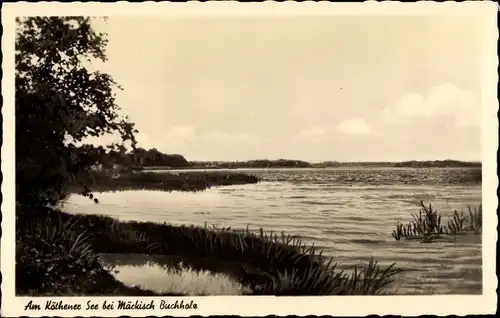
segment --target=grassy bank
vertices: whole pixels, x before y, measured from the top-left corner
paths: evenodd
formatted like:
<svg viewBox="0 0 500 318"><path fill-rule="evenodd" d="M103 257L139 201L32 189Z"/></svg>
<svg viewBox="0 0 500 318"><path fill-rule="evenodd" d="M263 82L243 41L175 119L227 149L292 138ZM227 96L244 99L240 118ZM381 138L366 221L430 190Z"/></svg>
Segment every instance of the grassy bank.
<svg viewBox="0 0 500 318"><path fill-rule="evenodd" d="M16 221L16 294L26 296L98 296L105 295L128 296L156 296L154 292L124 285L118 281L106 270L101 266L85 231L79 231L72 227L76 224L69 222L64 223L60 222L53 223L50 218L43 216L29 220L23 216Z"/></svg>
<svg viewBox="0 0 500 318"><path fill-rule="evenodd" d="M477 234L481 233L482 227L482 205L477 208L468 207L468 213L460 212L454 210L452 215L446 222L443 218L443 215L430 205L426 206L421 200L421 207L418 214L412 214L412 220L405 224L399 223L396 225L396 229L392 231L392 235L397 242L402 239L411 240L418 240L422 242L427 243L443 239L452 239L458 235L469 234Z"/></svg>
<svg viewBox="0 0 500 318"><path fill-rule="evenodd" d="M258 183L260 180L255 176L243 173L214 171L210 172L201 171L176 173L172 172L125 172L116 174L91 171L82 176L80 183L87 184L93 192L119 191L126 190L156 190L169 192L172 191L192 191L190 192L202 191L215 186L221 186ZM69 187L69 192L81 192L82 188L79 184L74 184Z"/></svg>
<svg viewBox="0 0 500 318"><path fill-rule="evenodd" d="M108 273L104 272L96 260L96 253L129 253L171 255L176 256L193 269L225 273L237 278L244 286L248 286L254 295L338 295L383 293L399 271L392 266L382 270L374 261L350 274L337 270L335 264L313 248L305 246L299 239L287 235L265 234L262 230L258 235L246 230L219 229L140 222L119 222L112 218L94 215L74 216L50 209L24 210L23 216L17 220L18 254L16 258L19 277L31 277L28 271L34 271L36 279L30 279L25 283L18 283L17 292L23 294L36 290L40 293L65 294L69 289L82 294L100 293L105 294L134 294L134 291L110 278ZM78 285L78 277L84 277L89 271L95 274L94 283L88 282ZM229 266L221 267L220 261L226 261ZM54 268L58 268L58 275L53 275ZM145 291L139 293L155 293ZM57 282L50 281L57 278Z"/></svg>

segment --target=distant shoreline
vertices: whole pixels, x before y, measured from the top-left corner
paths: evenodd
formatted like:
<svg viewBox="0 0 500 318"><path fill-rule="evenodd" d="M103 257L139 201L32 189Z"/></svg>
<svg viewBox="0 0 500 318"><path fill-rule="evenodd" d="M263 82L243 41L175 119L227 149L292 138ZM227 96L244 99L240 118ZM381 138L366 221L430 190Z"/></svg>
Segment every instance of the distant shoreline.
<svg viewBox="0 0 500 318"><path fill-rule="evenodd" d="M223 169L240 169L263 168L332 168L353 167L406 168L482 168L482 162L471 162L452 160L420 161L384 162L329 162L313 163L297 160L289 160L281 159L279 160L256 160L237 162L228 162L192 161L187 166L177 167L172 167L159 165L151 166L144 166L140 169L147 170L181 170L185 169L200 170Z"/></svg>

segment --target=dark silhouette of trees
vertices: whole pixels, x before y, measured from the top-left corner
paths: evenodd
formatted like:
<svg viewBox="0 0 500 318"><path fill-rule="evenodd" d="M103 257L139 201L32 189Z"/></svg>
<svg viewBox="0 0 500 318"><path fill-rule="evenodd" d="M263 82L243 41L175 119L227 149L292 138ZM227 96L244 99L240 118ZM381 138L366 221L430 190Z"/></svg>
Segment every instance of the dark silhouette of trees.
<svg viewBox="0 0 500 318"><path fill-rule="evenodd" d="M106 152L103 147L97 147L86 145L85 150L86 153L90 154L90 158L95 159L95 164L100 164L104 168L110 168L116 164L122 166L125 170L142 167L153 166L173 167L174 168L189 167L189 163L182 155L176 154L166 154L161 152L155 148L149 150L139 147L137 147L131 151L127 151L126 147L120 146L116 146L116 148Z"/></svg>
<svg viewBox="0 0 500 318"><path fill-rule="evenodd" d="M122 145L129 143L134 149L136 142L133 134L137 132L128 118L119 116L120 108L116 105L113 90L119 88L110 75L88 69L83 64L93 59L106 61L105 49L107 42L105 34L95 32L92 28L90 18L80 17L29 17L17 19L15 65L16 155L16 201L26 205L43 205L56 202L64 196L65 186L78 180L80 174L103 155L104 148L81 145L86 137L118 132L122 140ZM113 148L121 149L117 144Z"/></svg>
<svg viewBox="0 0 500 318"><path fill-rule="evenodd" d="M146 150L142 148L137 148L133 153L136 165L145 166L156 166L181 167L188 167L189 163L182 155L176 154L166 154L161 152L155 148L150 149Z"/></svg>
<svg viewBox="0 0 500 318"><path fill-rule="evenodd" d="M453 160L436 160L434 161L406 161L397 163L393 166L398 167L420 168L439 167L482 167L481 162L468 162Z"/></svg>
<svg viewBox="0 0 500 318"><path fill-rule="evenodd" d="M207 167L227 169L244 168L309 168L313 166L311 163L304 161L298 160L282 159L274 160L260 159L256 160L233 162L223 162L219 161L209 162L191 162L190 165L194 167Z"/></svg>

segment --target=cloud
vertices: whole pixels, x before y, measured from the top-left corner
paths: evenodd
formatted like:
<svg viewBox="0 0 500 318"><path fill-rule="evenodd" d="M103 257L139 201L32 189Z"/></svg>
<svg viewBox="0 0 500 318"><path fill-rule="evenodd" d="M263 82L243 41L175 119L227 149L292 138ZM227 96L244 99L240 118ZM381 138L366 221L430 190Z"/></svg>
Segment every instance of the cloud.
<svg viewBox="0 0 500 318"><path fill-rule="evenodd" d="M322 136L326 134L326 132L324 128L320 127L310 127L312 128L307 128L302 130L295 135L298 138L313 138Z"/></svg>
<svg viewBox="0 0 500 318"><path fill-rule="evenodd" d="M195 142L196 134L196 130L193 126L179 125L170 128L164 132L163 137L161 134L156 138L154 143L149 141L153 138L152 137L147 140L150 148L155 147L164 152L169 153L184 153L186 150L189 144Z"/></svg>
<svg viewBox="0 0 500 318"><path fill-rule="evenodd" d="M347 119L343 121L337 125L336 129L342 133L352 135L368 135L372 133L372 129L370 125L366 123L365 119L361 118L350 118L352 119Z"/></svg>
<svg viewBox="0 0 500 318"><path fill-rule="evenodd" d="M480 108L476 96L471 92L463 90L450 83L443 83L434 87L424 96L420 94L412 93L403 96L394 108L387 108L383 110L383 116L387 123L396 124L407 123L412 120L421 119L427 119L441 117L447 117L451 120L455 126L479 126L481 121L480 118Z"/></svg>
<svg viewBox="0 0 500 318"><path fill-rule="evenodd" d="M253 142L254 140L253 138L246 134L231 134L221 131L212 131L210 132L204 136L204 139L210 141L227 143L240 142Z"/></svg>
<svg viewBox="0 0 500 318"><path fill-rule="evenodd" d="M136 141L138 142L138 146L143 148L148 149L152 148L155 146L148 135L144 133L140 132L137 134L136 135Z"/></svg>
<svg viewBox="0 0 500 318"><path fill-rule="evenodd" d="M196 129L194 127L190 126L186 126L180 125L182 126L175 126L171 128L165 133L168 137L189 138L194 137L196 133Z"/></svg>

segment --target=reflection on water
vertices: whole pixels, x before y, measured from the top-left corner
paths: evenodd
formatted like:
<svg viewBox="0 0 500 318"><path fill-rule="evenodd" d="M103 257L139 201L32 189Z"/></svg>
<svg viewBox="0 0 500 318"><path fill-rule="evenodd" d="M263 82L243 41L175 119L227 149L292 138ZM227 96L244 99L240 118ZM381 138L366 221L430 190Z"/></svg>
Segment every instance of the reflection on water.
<svg viewBox="0 0 500 318"><path fill-rule="evenodd" d="M206 270L200 271L196 271L181 263L173 264L169 264L161 261L161 256L151 257L147 255L121 254L100 254L99 257L104 267L109 269L116 279L129 286L135 286L160 293L178 293L191 296L216 295L241 295L250 292L250 289L243 286L238 282L229 276L219 273L214 273Z"/></svg>
<svg viewBox="0 0 500 318"><path fill-rule="evenodd" d="M251 172L263 178L264 182L257 184L232 186L215 188L199 193L144 191L130 191L97 194L101 203L97 205L80 196L71 196L65 206L66 210L73 213L87 213L108 215L123 220L166 222L174 224L193 224L202 226L206 223L235 228L247 228L257 230L262 226L265 230L284 231L289 234L302 236L305 242L324 249L324 255L332 256L342 269L350 270L355 264L366 263L372 255L383 266L396 262L398 267L411 270L403 274L402 284L398 289L399 294L418 293L481 293L482 279L481 271L482 261L480 236L459 237L457 242L439 242L424 244L414 241L394 241L391 234L397 222L409 222L412 213L418 212L420 200L429 201L443 214L445 222L455 209L460 210L470 205L478 205L481 201L481 183L468 180L468 172L463 169L392 169L333 170L255 170Z"/></svg>

